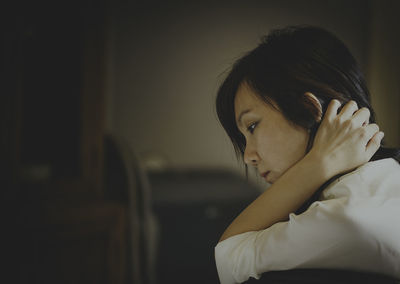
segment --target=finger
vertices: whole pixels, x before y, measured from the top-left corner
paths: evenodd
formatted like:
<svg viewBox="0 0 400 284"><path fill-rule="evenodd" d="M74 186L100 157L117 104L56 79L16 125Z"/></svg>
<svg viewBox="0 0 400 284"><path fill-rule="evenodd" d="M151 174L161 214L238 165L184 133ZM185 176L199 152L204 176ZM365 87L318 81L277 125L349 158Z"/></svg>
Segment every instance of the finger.
<svg viewBox="0 0 400 284"><path fill-rule="evenodd" d="M367 155L371 158L381 146L381 142L384 136L384 133L382 132L378 132L371 138L366 146L366 151Z"/></svg>
<svg viewBox="0 0 400 284"><path fill-rule="evenodd" d="M366 126L360 127L357 131L359 132L361 141L365 146L373 137L373 136L379 133L379 127L377 124L373 123Z"/></svg>
<svg viewBox="0 0 400 284"><path fill-rule="evenodd" d="M352 101L347 102L345 106L343 107L338 116L339 116L341 121L344 121L350 119L353 115L358 109L357 103L355 101L351 100Z"/></svg>
<svg viewBox="0 0 400 284"><path fill-rule="evenodd" d="M367 108L364 107L359 110L355 112L352 118L352 121L355 126L364 126L369 124L370 110Z"/></svg>
<svg viewBox="0 0 400 284"><path fill-rule="evenodd" d="M326 112L324 116L328 121L332 121L337 115L338 110L341 105L341 104L338 100L334 99L332 99L327 108Z"/></svg>

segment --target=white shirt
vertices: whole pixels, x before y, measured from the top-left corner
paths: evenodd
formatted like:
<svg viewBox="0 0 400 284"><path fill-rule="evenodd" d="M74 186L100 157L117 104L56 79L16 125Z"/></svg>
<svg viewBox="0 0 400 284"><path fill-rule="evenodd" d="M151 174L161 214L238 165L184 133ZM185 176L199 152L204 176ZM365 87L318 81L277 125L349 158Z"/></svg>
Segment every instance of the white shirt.
<svg viewBox="0 0 400 284"><path fill-rule="evenodd" d="M345 269L385 274L395 278L400 278L400 164L391 158L366 163L354 171L342 176L330 184L322 193L319 201L314 202L306 211L299 215L291 213L288 221L277 223L262 231L252 231L233 236L217 244L215 248L215 259L220 280L222 284L240 283L246 281L250 277L259 278L263 272L282 270L306 268Z"/></svg>

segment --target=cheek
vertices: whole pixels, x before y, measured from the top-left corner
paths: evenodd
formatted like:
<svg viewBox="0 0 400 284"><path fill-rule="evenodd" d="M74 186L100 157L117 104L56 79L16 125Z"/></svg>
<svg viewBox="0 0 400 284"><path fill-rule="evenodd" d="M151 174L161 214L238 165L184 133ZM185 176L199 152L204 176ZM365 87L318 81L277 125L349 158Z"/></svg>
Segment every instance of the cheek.
<svg viewBox="0 0 400 284"><path fill-rule="evenodd" d="M300 160L305 156L308 139L307 132L299 131L293 131L285 137L281 137L282 139L280 144L281 150L282 158L285 162L287 168L298 162Z"/></svg>
<svg viewBox="0 0 400 284"><path fill-rule="evenodd" d="M264 162L266 162L269 164L276 164L280 162L283 152L282 146L282 142L284 141L280 135L274 134L277 132L265 131L259 131L256 141L257 141L257 146L258 152Z"/></svg>
<svg viewBox="0 0 400 284"><path fill-rule="evenodd" d="M283 173L302 158L304 157L308 139L307 132L300 131L290 128L289 128L278 131L268 131L268 135L264 132L260 133L259 142L259 154L267 165L273 168L276 172Z"/></svg>
<svg viewBox="0 0 400 284"><path fill-rule="evenodd" d="M271 131L268 131L268 129L262 128L264 129L260 129L256 134L256 145L259 152L264 152L270 150L274 143L273 139L274 140L275 139L274 135L271 135Z"/></svg>

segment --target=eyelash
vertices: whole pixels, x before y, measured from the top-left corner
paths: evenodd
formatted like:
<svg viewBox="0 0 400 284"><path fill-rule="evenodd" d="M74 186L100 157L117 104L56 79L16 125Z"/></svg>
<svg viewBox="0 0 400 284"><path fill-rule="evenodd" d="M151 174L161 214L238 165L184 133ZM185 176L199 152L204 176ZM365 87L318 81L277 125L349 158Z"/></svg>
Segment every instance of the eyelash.
<svg viewBox="0 0 400 284"><path fill-rule="evenodd" d="M253 134L256 127L258 123L259 122L253 122L255 123L251 123L247 128L248 131L252 134Z"/></svg>

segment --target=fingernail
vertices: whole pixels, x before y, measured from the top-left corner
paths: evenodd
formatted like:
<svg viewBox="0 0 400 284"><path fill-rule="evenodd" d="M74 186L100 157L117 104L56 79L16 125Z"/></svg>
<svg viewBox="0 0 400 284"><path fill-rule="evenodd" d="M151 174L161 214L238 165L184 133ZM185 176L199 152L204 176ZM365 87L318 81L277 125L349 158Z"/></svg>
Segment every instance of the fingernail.
<svg viewBox="0 0 400 284"><path fill-rule="evenodd" d="M382 139L384 136L384 132L380 131L379 134L380 138Z"/></svg>
<svg viewBox="0 0 400 284"><path fill-rule="evenodd" d="M334 99L332 100L336 102L334 103L339 103L337 104L341 105L341 103L338 99Z"/></svg>

